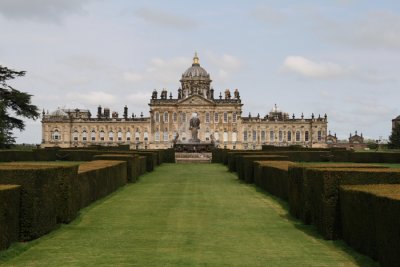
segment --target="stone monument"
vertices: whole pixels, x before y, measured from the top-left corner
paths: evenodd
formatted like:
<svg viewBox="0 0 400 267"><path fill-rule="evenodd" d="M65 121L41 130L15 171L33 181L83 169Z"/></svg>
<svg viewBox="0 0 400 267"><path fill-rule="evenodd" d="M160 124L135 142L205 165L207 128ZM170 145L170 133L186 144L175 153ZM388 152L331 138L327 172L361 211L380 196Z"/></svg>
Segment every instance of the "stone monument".
<svg viewBox="0 0 400 267"><path fill-rule="evenodd" d="M200 139L198 137L198 131L200 128L200 120L197 115L197 113L192 113L192 117L190 120L190 125L189 129L191 130L192 137L189 141L189 142L194 143L199 143L200 141Z"/></svg>

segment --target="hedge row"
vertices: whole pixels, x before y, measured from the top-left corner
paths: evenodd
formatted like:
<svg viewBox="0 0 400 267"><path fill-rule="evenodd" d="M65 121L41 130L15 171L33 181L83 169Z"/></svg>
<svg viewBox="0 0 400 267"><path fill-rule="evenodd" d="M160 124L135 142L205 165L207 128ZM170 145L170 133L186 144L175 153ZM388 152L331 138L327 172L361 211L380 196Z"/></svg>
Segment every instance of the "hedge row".
<svg viewBox="0 0 400 267"><path fill-rule="evenodd" d="M8 248L11 243L18 241L19 233L19 225L20 203L20 185L0 185L0 250Z"/></svg>
<svg viewBox="0 0 400 267"><path fill-rule="evenodd" d="M139 160L139 156L135 155L131 155L125 154L127 155L121 154L106 154L102 155L95 155L93 159L96 160L110 160L125 161L127 165L127 178L128 182L136 182L140 174L139 171L140 171Z"/></svg>
<svg viewBox="0 0 400 267"><path fill-rule="evenodd" d="M400 244L399 240L400 236L400 185L386 185L362 185L342 186L340 190L340 202L341 218L343 233L343 239L355 249L376 259L384 266L400 266Z"/></svg>
<svg viewBox="0 0 400 267"><path fill-rule="evenodd" d="M287 156L271 155L241 155L237 156L237 158L238 163L237 167L237 171L239 179L244 181L247 183L253 183L254 181L254 163L255 161L264 160L272 161L273 160L277 160L281 161L283 160L287 160Z"/></svg>
<svg viewBox="0 0 400 267"><path fill-rule="evenodd" d="M20 240L24 241L33 239L41 236L49 232L55 228L58 223L70 222L76 216L78 209L73 197L74 190L74 185L77 175L78 166L58 166L54 165L50 166L23 164L25 165L7 164L0 164L0 184L16 184L21 185L20 234Z"/></svg>
<svg viewBox="0 0 400 267"><path fill-rule="evenodd" d="M288 161L256 161L254 168L254 183L261 188L274 195L284 200L288 200L288 167L295 163Z"/></svg>
<svg viewBox="0 0 400 267"><path fill-rule="evenodd" d="M87 162L79 165L78 178L78 183L75 191L79 208L82 208L87 206L93 202L106 196L127 183L127 164L125 161L105 160L94 160L96 161Z"/></svg>

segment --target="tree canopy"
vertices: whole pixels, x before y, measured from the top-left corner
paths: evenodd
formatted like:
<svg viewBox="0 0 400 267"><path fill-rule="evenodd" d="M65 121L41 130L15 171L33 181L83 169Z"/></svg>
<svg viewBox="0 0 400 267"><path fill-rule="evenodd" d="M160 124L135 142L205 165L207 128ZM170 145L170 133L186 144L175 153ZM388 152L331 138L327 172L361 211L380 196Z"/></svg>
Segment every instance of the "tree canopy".
<svg viewBox="0 0 400 267"><path fill-rule="evenodd" d="M31 95L20 91L7 84L8 81L25 75L26 71L16 71L0 65L0 148L6 148L15 143L15 138L12 133L13 129L18 129L21 131L25 129L25 124L23 120L18 117L22 117L36 120L39 116L39 114L37 106L31 104Z"/></svg>
<svg viewBox="0 0 400 267"><path fill-rule="evenodd" d="M392 129L392 133L389 138L389 148L400 148L400 123L396 123L394 128Z"/></svg>

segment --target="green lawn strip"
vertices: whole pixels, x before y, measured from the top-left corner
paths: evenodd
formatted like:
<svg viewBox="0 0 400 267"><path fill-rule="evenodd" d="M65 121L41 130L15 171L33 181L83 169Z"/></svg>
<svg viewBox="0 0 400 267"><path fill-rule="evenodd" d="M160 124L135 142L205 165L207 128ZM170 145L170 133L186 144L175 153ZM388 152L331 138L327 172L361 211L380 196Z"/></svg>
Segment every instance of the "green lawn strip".
<svg viewBox="0 0 400 267"><path fill-rule="evenodd" d="M69 225L64 225L49 235L26 244L16 244L10 249L0 254L0 265L11 266L196 266L375 266L375 263L368 258L356 253L340 242L325 241L316 235L312 227L303 225L289 217L285 205L251 185L240 183L235 174L227 172L226 167L218 164L164 164L156 168L154 172L145 174L138 183L128 185L106 198L81 211L81 215Z"/></svg>

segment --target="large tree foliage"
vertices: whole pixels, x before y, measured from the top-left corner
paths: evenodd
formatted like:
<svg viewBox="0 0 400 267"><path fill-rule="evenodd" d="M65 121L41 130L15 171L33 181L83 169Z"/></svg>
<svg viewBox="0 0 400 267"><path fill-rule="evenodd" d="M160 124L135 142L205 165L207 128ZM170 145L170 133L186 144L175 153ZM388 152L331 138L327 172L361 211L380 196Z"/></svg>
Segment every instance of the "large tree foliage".
<svg viewBox="0 0 400 267"><path fill-rule="evenodd" d="M389 147L392 148L400 148L400 123L396 123L394 128L392 129L392 133L389 138Z"/></svg>
<svg viewBox="0 0 400 267"><path fill-rule="evenodd" d="M39 116L39 114L37 106L31 104L31 95L20 91L7 84L7 81L11 80L17 77L25 76L25 71L15 71L0 65L0 148L8 147L16 141L12 134L12 130L15 129L24 130L25 126L24 121L17 117L22 117L36 120Z"/></svg>

